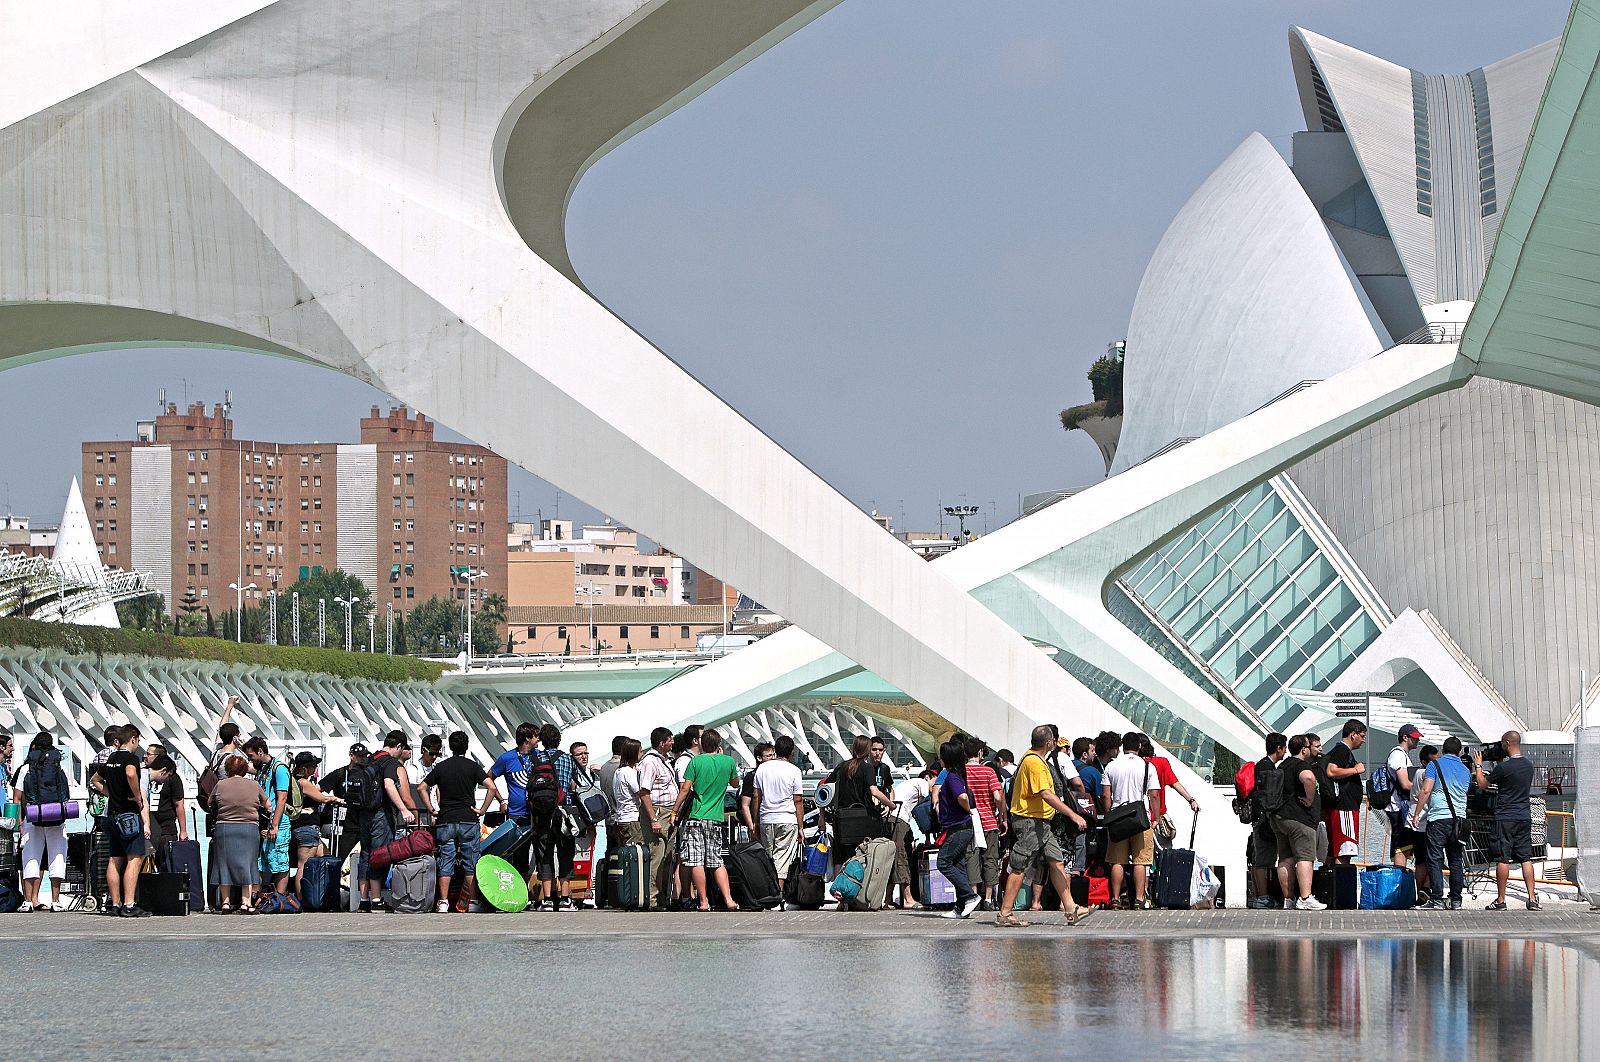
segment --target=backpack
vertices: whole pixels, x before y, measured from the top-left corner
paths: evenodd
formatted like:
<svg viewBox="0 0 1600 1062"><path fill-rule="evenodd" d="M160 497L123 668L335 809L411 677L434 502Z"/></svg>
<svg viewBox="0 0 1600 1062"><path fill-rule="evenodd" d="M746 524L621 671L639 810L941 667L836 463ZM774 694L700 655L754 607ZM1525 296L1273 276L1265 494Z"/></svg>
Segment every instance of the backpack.
<svg viewBox="0 0 1600 1062"><path fill-rule="evenodd" d="M1283 807L1285 799L1285 780L1282 769L1275 769L1263 774L1254 774L1251 799L1258 814L1270 816Z"/></svg>
<svg viewBox="0 0 1600 1062"><path fill-rule="evenodd" d="M1236 774L1234 783L1236 794L1231 803L1234 813L1242 824L1249 825L1255 821L1257 809L1251 796L1255 788L1255 760L1244 764Z"/></svg>
<svg viewBox="0 0 1600 1062"><path fill-rule="evenodd" d="M573 775L573 802L582 814L587 823L598 826L610 818L613 811L609 794L604 792L595 772L589 771L581 772L575 769Z"/></svg>
<svg viewBox="0 0 1600 1062"><path fill-rule="evenodd" d="M290 783L286 803L286 815L294 825L298 825L302 815L308 814L308 810L305 805L304 794L299 779L295 778L291 769L290 774Z"/></svg>
<svg viewBox="0 0 1600 1062"><path fill-rule="evenodd" d="M368 812L376 811L382 807L382 789L376 771L369 765L353 765L347 769L344 783L346 804L351 807Z"/></svg>
<svg viewBox="0 0 1600 1062"><path fill-rule="evenodd" d="M27 761L28 769L23 785L24 801L25 805L37 805L67 802L70 798L68 780L60 765L62 756L59 750L53 748L30 753Z"/></svg>
<svg viewBox="0 0 1600 1062"><path fill-rule="evenodd" d="M540 759L530 763L525 790L527 807L530 814L544 818L553 814L555 808L564 802L564 793L552 761Z"/></svg>
<svg viewBox="0 0 1600 1062"><path fill-rule="evenodd" d="M1393 798L1394 782L1391 771L1387 762L1375 769L1369 779L1367 789L1370 809L1381 811L1389 809Z"/></svg>

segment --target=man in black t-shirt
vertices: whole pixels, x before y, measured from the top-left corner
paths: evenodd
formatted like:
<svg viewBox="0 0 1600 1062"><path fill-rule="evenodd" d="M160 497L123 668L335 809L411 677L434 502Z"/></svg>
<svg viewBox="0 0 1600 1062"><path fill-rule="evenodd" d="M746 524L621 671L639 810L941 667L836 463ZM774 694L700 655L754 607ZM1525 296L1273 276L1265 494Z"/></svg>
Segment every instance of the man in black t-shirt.
<svg viewBox="0 0 1600 1062"><path fill-rule="evenodd" d="M177 772L175 762L166 754L157 757L149 766L153 795L151 840L156 852L161 851L161 845L187 839L187 824L185 814L185 791L183 781Z"/></svg>
<svg viewBox="0 0 1600 1062"><path fill-rule="evenodd" d="M1276 837L1271 824L1271 815L1259 807L1252 823L1251 854L1251 871L1254 896L1251 907L1262 909L1272 906L1268 878L1268 874L1275 874L1279 856ZM1255 764L1256 786L1266 774L1277 770L1285 757L1288 737L1281 733L1275 732L1268 735L1265 741L1266 756Z"/></svg>
<svg viewBox="0 0 1600 1062"><path fill-rule="evenodd" d="M140 760L133 750L138 746L141 735L137 727L131 724L120 728L116 750L107 759L98 776L107 800L106 817L110 827L106 832L109 852L108 881L110 901L102 913L127 917L148 917L149 913L135 904L137 881L149 849L150 819L139 778Z"/></svg>
<svg viewBox="0 0 1600 1062"><path fill-rule="evenodd" d="M1277 769L1284 773L1283 800L1271 819L1279 854L1278 874L1286 905L1302 910L1322 910L1326 907L1311 896L1311 877L1317 853L1317 824L1320 818L1317 791L1316 770L1311 758L1312 744L1306 735L1295 735L1288 740L1288 755Z"/></svg>
<svg viewBox="0 0 1600 1062"><path fill-rule="evenodd" d="M365 845L366 819L372 816L383 817L383 811L368 812L351 802L349 782L352 773L359 771L365 777L371 755L364 743L356 742L348 749L349 763L323 776L319 786L347 803L341 806L332 806L329 811L334 827L334 844L332 853L343 862L359 844L363 845L362 854L357 866L352 869L352 877L359 882L360 910L370 912L373 902L381 896L381 882L370 879L366 855L369 850Z"/></svg>
<svg viewBox="0 0 1600 1062"><path fill-rule="evenodd" d="M452 756L435 764L423 780L423 785L437 788L439 799L435 828L438 856L439 880L436 910L441 913L447 911L452 879L460 865L460 873L466 876L458 909L464 910L477 899L475 873L481 834L477 808L477 790L482 787L491 791L504 811L505 803L482 765L467 755L470 737L464 732L456 731L447 738Z"/></svg>
<svg viewBox="0 0 1600 1062"><path fill-rule="evenodd" d="M1335 795L1333 800L1325 802L1323 818L1327 828L1329 847L1329 862L1350 863L1360 852L1360 825L1362 802L1362 776L1365 771L1365 764L1358 762L1354 753L1364 745L1367 734L1366 723L1351 718L1344 724L1341 741L1335 744L1327 754L1324 767L1326 777Z"/></svg>
<svg viewBox="0 0 1600 1062"><path fill-rule="evenodd" d="M1532 842L1530 795L1535 772L1532 764L1521 755L1521 732L1507 731L1500 741L1507 755L1486 778L1482 770L1483 758L1481 749L1474 756L1474 780L1480 789L1495 788L1494 858L1496 862L1497 898L1486 909L1493 911L1506 910L1506 892L1512 863L1520 863L1526 890L1528 910L1537 911L1542 909L1535 890Z"/></svg>

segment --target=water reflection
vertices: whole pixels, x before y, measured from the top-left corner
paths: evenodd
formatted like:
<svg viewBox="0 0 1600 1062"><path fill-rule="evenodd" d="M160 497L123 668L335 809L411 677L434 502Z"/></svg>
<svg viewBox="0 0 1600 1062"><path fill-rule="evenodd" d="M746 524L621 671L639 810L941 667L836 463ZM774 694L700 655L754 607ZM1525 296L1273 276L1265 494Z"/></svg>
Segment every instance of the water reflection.
<svg viewBox="0 0 1600 1062"><path fill-rule="evenodd" d="M381 1050L395 1057L501 1057L505 1031L536 1024L543 1057L612 1059L645 1036L651 1059L704 1058L707 1036L733 1037L719 1053L787 1043L808 1057L1055 1057L1084 1053L1111 1058L1295 1058L1600 1059L1600 963L1583 951L1526 940L1124 939L1040 930L1010 937L802 938L429 939L424 943L392 939L406 960L384 971L374 939L234 939L223 950L205 941L168 939L145 948L110 942L9 941L3 946L7 971L94 970L97 1020L83 1023L56 977L6 978L7 1007L0 1009L0 1043L49 1028L53 1049L65 1055L106 1048L106 1030L117 1030L119 1054L237 1058L235 1046L215 1044L216 1021L238 1005L229 985L248 975L252 1000L285 1019L249 1024L254 1057L324 1057ZM395 1022L397 992L437 1020ZM463 1047L462 1028L480 1031Z"/></svg>

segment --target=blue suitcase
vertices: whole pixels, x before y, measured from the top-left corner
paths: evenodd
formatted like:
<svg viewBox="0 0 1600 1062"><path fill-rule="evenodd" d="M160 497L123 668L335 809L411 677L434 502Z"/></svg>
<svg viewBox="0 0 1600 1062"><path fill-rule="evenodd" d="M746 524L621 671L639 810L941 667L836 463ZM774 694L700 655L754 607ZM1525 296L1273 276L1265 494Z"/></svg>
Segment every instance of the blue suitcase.
<svg viewBox="0 0 1600 1062"><path fill-rule="evenodd" d="M490 833L480 844L480 855L491 855L510 860L515 851L531 839L531 828L509 818Z"/></svg>
<svg viewBox="0 0 1600 1062"><path fill-rule="evenodd" d="M649 851L644 845L624 845L606 856L606 899L608 907L619 910L643 910L648 896L649 874Z"/></svg>
<svg viewBox="0 0 1600 1062"><path fill-rule="evenodd" d="M340 880L342 861L332 855L309 858L303 868L300 886L300 892L303 909L309 912L331 912L341 909L341 885Z"/></svg>

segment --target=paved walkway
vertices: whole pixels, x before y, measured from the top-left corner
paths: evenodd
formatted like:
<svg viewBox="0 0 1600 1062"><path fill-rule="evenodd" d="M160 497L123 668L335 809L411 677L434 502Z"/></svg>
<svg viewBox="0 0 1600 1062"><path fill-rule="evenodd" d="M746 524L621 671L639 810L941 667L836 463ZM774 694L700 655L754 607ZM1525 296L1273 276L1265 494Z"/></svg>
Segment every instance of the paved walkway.
<svg viewBox="0 0 1600 1062"><path fill-rule="evenodd" d="M183 918L126 919L84 914L17 914L0 917L0 941L32 939L80 940L125 937L205 937L405 936L548 938L748 938L753 935L781 938L940 938L1001 937L1019 939L1096 937L1189 939L1207 937L1294 936L1329 939L1370 938L1528 938L1600 948L1600 915L1583 905L1565 904L1538 911L1485 912L1255 911L1236 909L1209 911L1099 912L1078 927L1066 927L1058 913L1031 916L1032 928L1002 929L982 913L960 922L924 912L627 913L606 911L473 915L316 914L293 916L191 916Z"/></svg>

